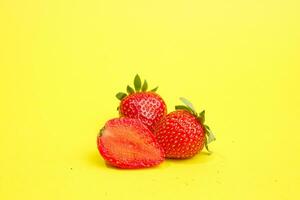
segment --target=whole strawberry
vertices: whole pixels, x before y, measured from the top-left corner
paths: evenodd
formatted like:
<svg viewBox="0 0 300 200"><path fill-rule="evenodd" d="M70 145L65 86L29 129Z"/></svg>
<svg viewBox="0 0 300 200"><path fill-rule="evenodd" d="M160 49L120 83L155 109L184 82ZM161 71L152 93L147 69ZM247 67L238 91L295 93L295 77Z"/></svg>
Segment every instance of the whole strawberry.
<svg viewBox="0 0 300 200"><path fill-rule="evenodd" d="M134 89L128 85L127 88L127 94L120 92L115 96L121 101L118 109L121 117L126 117L133 118L141 120L143 124L144 124L152 131L155 124L161 120L167 113L166 105L164 101L156 92L157 88L147 91L148 85L146 80L142 83L140 78L137 74L134 79Z"/></svg>
<svg viewBox="0 0 300 200"><path fill-rule="evenodd" d="M203 111L199 114L197 114L193 106L189 101L184 98L181 98L185 105L176 106L176 111L174 111L165 116L156 126L154 132L157 138L158 142L164 150L167 158L187 158L192 157L202 150L204 145L209 152L208 143L216 139L207 125L204 125L205 115L204 117L205 111Z"/></svg>
<svg viewBox="0 0 300 200"><path fill-rule="evenodd" d="M162 149L157 142L156 138L153 134L141 121L137 119L125 118L116 118L108 121L105 125L101 130L97 138L98 149L100 153L107 163L113 166L120 168L142 168L154 166L160 164L164 159L164 154Z"/></svg>

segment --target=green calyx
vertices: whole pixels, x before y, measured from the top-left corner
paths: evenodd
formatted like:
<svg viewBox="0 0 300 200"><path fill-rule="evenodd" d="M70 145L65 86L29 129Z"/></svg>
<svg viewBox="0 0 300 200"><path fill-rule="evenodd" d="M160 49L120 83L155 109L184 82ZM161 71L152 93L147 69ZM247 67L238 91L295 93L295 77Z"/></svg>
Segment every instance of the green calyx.
<svg viewBox="0 0 300 200"><path fill-rule="evenodd" d="M180 99L183 103L185 105L179 105L175 106L175 109L178 110L186 110L195 116L198 120L204 127L205 131L205 147L210 154L211 152L208 147L208 144L216 140L216 139L209 126L205 125L205 110L199 113L197 113L192 103L188 100L186 98L180 97Z"/></svg>
<svg viewBox="0 0 300 200"><path fill-rule="evenodd" d="M126 89L127 93L121 92L120 92L116 94L116 98L120 100L120 101L126 97L127 96L134 93L141 92L146 92L148 89L148 84L146 80L143 81L143 84L139 75L137 74L134 79L133 84L134 82L134 87L132 87L128 85ZM153 89L148 91L157 92L155 91L159 88L157 87Z"/></svg>
<svg viewBox="0 0 300 200"><path fill-rule="evenodd" d="M98 136L101 137L104 131L105 127L102 127L99 132Z"/></svg>

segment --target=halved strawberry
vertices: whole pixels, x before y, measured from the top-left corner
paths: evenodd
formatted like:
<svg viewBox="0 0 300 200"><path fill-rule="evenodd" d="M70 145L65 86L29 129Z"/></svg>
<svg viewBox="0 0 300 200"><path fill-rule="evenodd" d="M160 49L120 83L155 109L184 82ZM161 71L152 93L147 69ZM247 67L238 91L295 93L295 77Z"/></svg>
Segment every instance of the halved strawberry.
<svg viewBox="0 0 300 200"><path fill-rule="evenodd" d="M162 149L157 142L155 137L151 131L138 119L124 118L116 118L108 121L105 125L101 130L99 135L97 139L98 149L100 153L107 162L109 164L116 167L121 168L142 168L154 166L160 164L164 159L164 154Z"/></svg>

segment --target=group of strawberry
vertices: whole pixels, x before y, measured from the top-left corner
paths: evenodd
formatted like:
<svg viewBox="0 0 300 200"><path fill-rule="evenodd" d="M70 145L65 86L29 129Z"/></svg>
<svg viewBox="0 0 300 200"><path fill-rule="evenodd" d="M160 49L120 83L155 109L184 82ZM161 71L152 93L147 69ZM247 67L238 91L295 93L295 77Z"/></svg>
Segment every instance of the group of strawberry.
<svg viewBox="0 0 300 200"><path fill-rule="evenodd" d="M107 163L118 168L141 168L154 166L160 164L166 158L171 158L180 159L192 157L202 150L204 145L209 152L207 144L215 140L214 136L207 125L204 124L205 118L205 112L197 113L191 103L186 98L180 98L185 105L174 106L176 110L168 114L166 105L164 101L156 92L157 88L147 91L148 85L146 79L143 83L137 74L134 79L134 89L127 85L127 93L119 93L115 96L121 101L118 110L121 117L112 119L106 122L105 126L101 129L97 139L98 150Z"/></svg>

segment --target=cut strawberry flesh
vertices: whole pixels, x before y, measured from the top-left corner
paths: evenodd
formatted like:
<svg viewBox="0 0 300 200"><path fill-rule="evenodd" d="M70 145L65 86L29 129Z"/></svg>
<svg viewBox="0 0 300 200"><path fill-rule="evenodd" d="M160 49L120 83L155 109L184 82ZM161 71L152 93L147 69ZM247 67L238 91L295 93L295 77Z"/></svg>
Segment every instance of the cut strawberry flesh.
<svg viewBox="0 0 300 200"><path fill-rule="evenodd" d="M140 126L136 126L125 124L119 124L110 126L109 122L103 130L100 139L100 141L98 140L100 147L100 152L105 159L111 164L118 167L125 168L132 168L147 167L152 166L159 163L163 160L163 154L161 149L157 143L154 136L145 126L141 124L142 128Z"/></svg>

